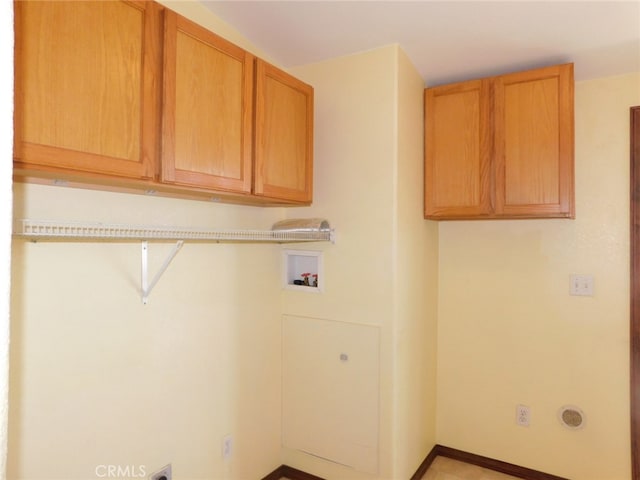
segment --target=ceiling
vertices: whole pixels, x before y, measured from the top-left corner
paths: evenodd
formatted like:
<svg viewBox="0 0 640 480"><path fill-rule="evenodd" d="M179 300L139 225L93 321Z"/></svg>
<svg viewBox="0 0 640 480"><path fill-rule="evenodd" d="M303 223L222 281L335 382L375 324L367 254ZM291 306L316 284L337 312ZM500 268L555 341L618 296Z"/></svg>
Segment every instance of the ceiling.
<svg viewBox="0 0 640 480"><path fill-rule="evenodd" d="M430 86L559 63L574 62L576 81L640 71L640 0L614 1L456 1L415 0L411 1L326 0L322 1L292 0L232 1L200 0L207 8L236 29L281 67L288 68L398 43L409 57L429 87Z"/></svg>

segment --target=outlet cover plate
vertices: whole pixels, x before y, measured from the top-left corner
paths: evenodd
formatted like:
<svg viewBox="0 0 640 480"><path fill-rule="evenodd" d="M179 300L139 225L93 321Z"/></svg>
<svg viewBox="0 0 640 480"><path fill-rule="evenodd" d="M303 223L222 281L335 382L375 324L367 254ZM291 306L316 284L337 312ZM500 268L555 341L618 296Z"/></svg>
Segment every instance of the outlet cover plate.
<svg viewBox="0 0 640 480"><path fill-rule="evenodd" d="M587 275L573 274L570 278L570 295L579 296L594 296L594 279L592 275Z"/></svg>
<svg viewBox="0 0 640 480"><path fill-rule="evenodd" d="M518 425L528 427L530 423L531 412L529 407L521 404L516 406L516 422Z"/></svg>

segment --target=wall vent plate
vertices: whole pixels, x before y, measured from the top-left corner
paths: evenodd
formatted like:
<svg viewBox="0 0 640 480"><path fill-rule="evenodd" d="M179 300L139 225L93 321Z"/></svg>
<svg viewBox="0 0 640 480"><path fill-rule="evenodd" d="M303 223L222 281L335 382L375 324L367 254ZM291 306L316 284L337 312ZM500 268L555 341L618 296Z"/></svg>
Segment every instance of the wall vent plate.
<svg viewBox="0 0 640 480"><path fill-rule="evenodd" d="M558 414L558 418L561 424L565 427L572 430L576 430L584 428L585 422L585 416L582 410L576 406L570 405L565 405L559 409Z"/></svg>

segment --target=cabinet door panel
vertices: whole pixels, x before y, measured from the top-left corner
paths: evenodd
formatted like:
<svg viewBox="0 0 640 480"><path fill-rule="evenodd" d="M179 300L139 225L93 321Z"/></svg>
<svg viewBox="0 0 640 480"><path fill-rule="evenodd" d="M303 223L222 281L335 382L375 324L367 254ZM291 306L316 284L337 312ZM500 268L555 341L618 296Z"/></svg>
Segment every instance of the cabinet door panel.
<svg viewBox="0 0 640 480"><path fill-rule="evenodd" d="M312 87L258 59L256 73L256 140L254 194L268 197L309 203L312 199L313 93Z"/></svg>
<svg viewBox="0 0 640 480"><path fill-rule="evenodd" d="M441 87L430 88L425 91L425 214L426 218L455 217L466 217L490 214L491 209L491 178L490 165L491 141L489 124L490 116L487 85L484 81L478 80Z"/></svg>
<svg viewBox="0 0 640 480"><path fill-rule="evenodd" d="M253 57L245 51L212 33L168 10L165 17L165 72L163 126L162 176L164 182L207 188L249 193L251 188L252 104Z"/></svg>
<svg viewBox="0 0 640 480"><path fill-rule="evenodd" d="M571 65L563 65L498 77L495 82L495 117L496 140L495 149L496 171L496 214L510 216L573 216L573 97L570 93L573 77Z"/></svg>
<svg viewBox="0 0 640 480"><path fill-rule="evenodd" d="M157 121L159 117L160 21L159 7L151 2L104 2L56 1L52 2L15 2L16 70L15 158L19 164L46 167L56 167L70 170L138 178L153 177L158 135Z"/></svg>

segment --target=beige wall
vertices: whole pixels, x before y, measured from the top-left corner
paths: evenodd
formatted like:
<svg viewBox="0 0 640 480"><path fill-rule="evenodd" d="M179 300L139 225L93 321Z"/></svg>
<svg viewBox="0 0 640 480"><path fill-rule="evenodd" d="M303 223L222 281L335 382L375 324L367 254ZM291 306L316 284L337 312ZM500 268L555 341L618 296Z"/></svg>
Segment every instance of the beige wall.
<svg viewBox="0 0 640 480"><path fill-rule="evenodd" d="M15 479L94 479L97 465L141 465L149 473L171 461L176 478L260 478L280 464L280 317L279 250L277 246L186 243L153 290L145 306L140 296L141 243L13 242L13 273L9 447L9 477ZM17 218L85 220L139 224L200 226L207 228L269 228L280 209L273 210L48 187L16 185L15 204ZM150 243L150 272L155 273L173 245ZM221 442L228 433L234 437L232 461L224 462L221 457Z"/></svg>
<svg viewBox="0 0 640 480"><path fill-rule="evenodd" d="M422 84L407 58L396 45L294 69L295 74L316 86L315 202L311 208L265 209L40 186L15 186L15 217L216 227L266 228L282 217L323 216L338 230L336 245L313 245L325 253L326 288L322 296L280 290L280 246L186 244L143 306L139 297L140 243L13 243L12 312L8 479L93 479L98 464L144 467L147 473L172 461L175 478L258 479L283 462L332 479L409 478L434 442L579 480L629 480L628 297L628 107L640 103L639 74L581 82L576 85L576 221L430 222L421 219ZM380 384L379 407L379 474L363 474L281 446L281 332L283 314L365 324L380 331ZM161 2L266 59L253 45L193 2ZM561 428L554 415L563 404L577 404L587 415L586 429L574 432ZM569 297L569 274L593 274L597 285L594 298ZM515 426L515 407L519 402L532 407L532 425L527 428ZM151 244L151 269L161 263L172 245ZM234 435L233 460L224 462L220 454L222 437ZM0 421L0 452L4 440ZM0 374L0 413L3 388Z"/></svg>
<svg viewBox="0 0 640 480"><path fill-rule="evenodd" d="M0 273L0 479L6 479L7 424L8 420L9 348L9 330L10 262L12 215L11 162L2 162L0 177L1 181L0 188L0 247L0 264L5 266ZM13 128L13 19L12 2L3 2L0 6L0 17L3 23L0 29L0 62L4 67L5 74L0 78L0 103L4 106L0 120L0 150L4 158L10 158L12 154Z"/></svg>
<svg viewBox="0 0 640 480"><path fill-rule="evenodd" d="M140 299L141 243L13 242L8 479L99 479L99 465L127 467L140 478L171 462L175 479L256 479L265 475L280 465L280 354L280 247L272 245L238 245L186 243L152 292L146 306ZM17 218L80 220L138 224L190 226L209 228L267 228L284 216L283 210L248 207L31 185L15 185L15 214ZM150 272L155 273L173 245L165 243L150 243ZM234 437L232 460L225 462L221 456L222 438L229 433ZM175 6L185 14L197 6L191 2ZM198 18L219 25L215 18L203 15Z"/></svg>
<svg viewBox="0 0 640 480"><path fill-rule="evenodd" d="M337 229L337 245L324 247L326 284L323 296L286 292L283 298L285 314L375 325L380 329L380 397L369 400L379 403L379 469L377 479L410 478L435 442L435 372L437 249L437 226L422 219L422 110L423 82L399 46L391 46L293 69L294 74L314 85L316 98L315 195L314 206L299 211L301 216L326 216ZM284 459L286 463L327 478L374 478L297 451L285 449Z"/></svg>
<svg viewBox="0 0 640 480"><path fill-rule="evenodd" d="M576 220L449 222L440 223L440 259L438 338L438 443L579 480L619 480L630 479L629 418L629 106L640 104L640 75L635 74L576 83ZM561 426L556 418L557 409L566 404L576 405L586 413L586 428L572 432ZM568 296L570 274L593 274L595 281L594 297ZM530 428L515 425L516 404L529 405L532 415Z"/></svg>
<svg viewBox="0 0 640 480"><path fill-rule="evenodd" d="M395 444L394 461L395 459L394 478L409 479L435 443L437 320L438 284L438 223L423 220L423 95L424 83L406 55L399 48L398 57L398 120L396 126L398 142L398 156L394 182L396 205L395 229L396 235L395 255L397 265L394 286L394 377L396 398L393 404Z"/></svg>
<svg viewBox="0 0 640 480"><path fill-rule="evenodd" d="M358 55L348 56L293 69L295 75L314 86L315 103L314 202L313 207L298 209L299 216L322 216L330 219L337 232L336 246L325 246L325 293L321 295L302 295L286 291L283 297L283 310L286 314L373 325L380 330L380 396L369 401L379 403L379 461L377 478L391 478L392 425L391 408L392 404L391 333L393 273L392 256L394 202L392 181L395 159L394 129L396 102L394 97L396 48L388 47ZM369 475L294 450L284 449L283 462L325 478L373 478Z"/></svg>

